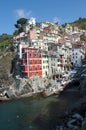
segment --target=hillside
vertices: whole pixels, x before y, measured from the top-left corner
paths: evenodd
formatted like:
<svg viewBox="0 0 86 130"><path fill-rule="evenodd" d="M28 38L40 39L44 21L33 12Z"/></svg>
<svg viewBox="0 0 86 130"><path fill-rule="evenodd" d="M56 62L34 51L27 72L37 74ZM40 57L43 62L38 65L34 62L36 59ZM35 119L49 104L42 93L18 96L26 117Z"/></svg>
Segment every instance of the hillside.
<svg viewBox="0 0 86 130"><path fill-rule="evenodd" d="M11 49L13 42L13 36L8 34L4 34L0 35L0 51L2 51Z"/></svg>
<svg viewBox="0 0 86 130"><path fill-rule="evenodd" d="M79 18L79 19L69 24L73 25L71 26L76 26L80 29L86 29L86 18Z"/></svg>
<svg viewBox="0 0 86 130"><path fill-rule="evenodd" d="M86 18L78 18L80 19L73 21L75 22L67 23L63 24L62 27L65 28L67 24L73 25L71 26L74 27L78 27L80 29L86 29Z"/></svg>

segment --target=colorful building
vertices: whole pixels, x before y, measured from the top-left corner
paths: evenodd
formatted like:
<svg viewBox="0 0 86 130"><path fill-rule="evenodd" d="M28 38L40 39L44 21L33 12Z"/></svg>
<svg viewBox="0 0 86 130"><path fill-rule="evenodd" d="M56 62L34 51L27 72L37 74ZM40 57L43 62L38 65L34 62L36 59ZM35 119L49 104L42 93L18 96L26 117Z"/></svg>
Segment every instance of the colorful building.
<svg viewBox="0 0 86 130"><path fill-rule="evenodd" d="M23 76L28 77L37 76L35 75L42 76L42 63L41 52L34 48L22 48L22 60L21 64L22 68L22 72Z"/></svg>

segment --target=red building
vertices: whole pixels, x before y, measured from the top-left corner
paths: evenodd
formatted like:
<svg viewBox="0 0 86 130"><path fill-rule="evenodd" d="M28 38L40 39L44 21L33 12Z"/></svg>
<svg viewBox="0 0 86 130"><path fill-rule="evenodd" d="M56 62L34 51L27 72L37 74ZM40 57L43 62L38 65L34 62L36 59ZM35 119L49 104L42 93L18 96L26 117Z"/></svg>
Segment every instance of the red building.
<svg viewBox="0 0 86 130"><path fill-rule="evenodd" d="M42 65L41 52L34 48L22 48L22 60L21 64L22 68L22 72L25 77L30 77L38 75L38 76L42 76Z"/></svg>

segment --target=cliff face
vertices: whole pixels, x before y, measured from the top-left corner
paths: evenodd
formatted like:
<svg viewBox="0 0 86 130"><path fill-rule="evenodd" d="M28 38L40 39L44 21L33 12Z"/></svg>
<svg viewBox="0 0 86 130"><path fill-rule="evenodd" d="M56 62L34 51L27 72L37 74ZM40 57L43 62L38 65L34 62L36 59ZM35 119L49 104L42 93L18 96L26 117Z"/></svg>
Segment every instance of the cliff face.
<svg viewBox="0 0 86 130"><path fill-rule="evenodd" d="M4 53L0 55L0 79L7 80L8 80L11 70L12 65L12 61L15 56L15 53L13 52L2 52Z"/></svg>

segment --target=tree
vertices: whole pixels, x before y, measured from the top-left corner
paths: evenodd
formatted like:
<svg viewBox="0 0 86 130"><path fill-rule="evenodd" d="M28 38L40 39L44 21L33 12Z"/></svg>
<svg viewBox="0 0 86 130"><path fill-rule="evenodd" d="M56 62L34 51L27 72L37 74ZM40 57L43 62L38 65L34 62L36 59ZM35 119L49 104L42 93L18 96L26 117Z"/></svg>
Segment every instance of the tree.
<svg viewBox="0 0 86 130"><path fill-rule="evenodd" d="M20 25L26 24L27 20L26 18L21 18L17 20L17 24L22 24Z"/></svg>
<svg viewBox="0 0 86 130"><path fill-rule="evenodd" d="M15 35L18 35L18 30L15 30L13 34L13 35L17 36Z"/></svg>
<svg viewBox="0 0 86 130"><path fill-rule="evenodd" d="M25 18L21 18L17 20L16 24L13 25L18 29L14 32L14 35L18 34L22 32L23 32L23 28L27 21L27 19Z"/></svg>
<svg viewBox="0 0 86 130"><path fill-rule="evenodd" d="M13 36L11 35L6 34L2 34L1 36L0 34L0 50L5 50L6 47L9 48L12 46L13 42Z"/></svg>

